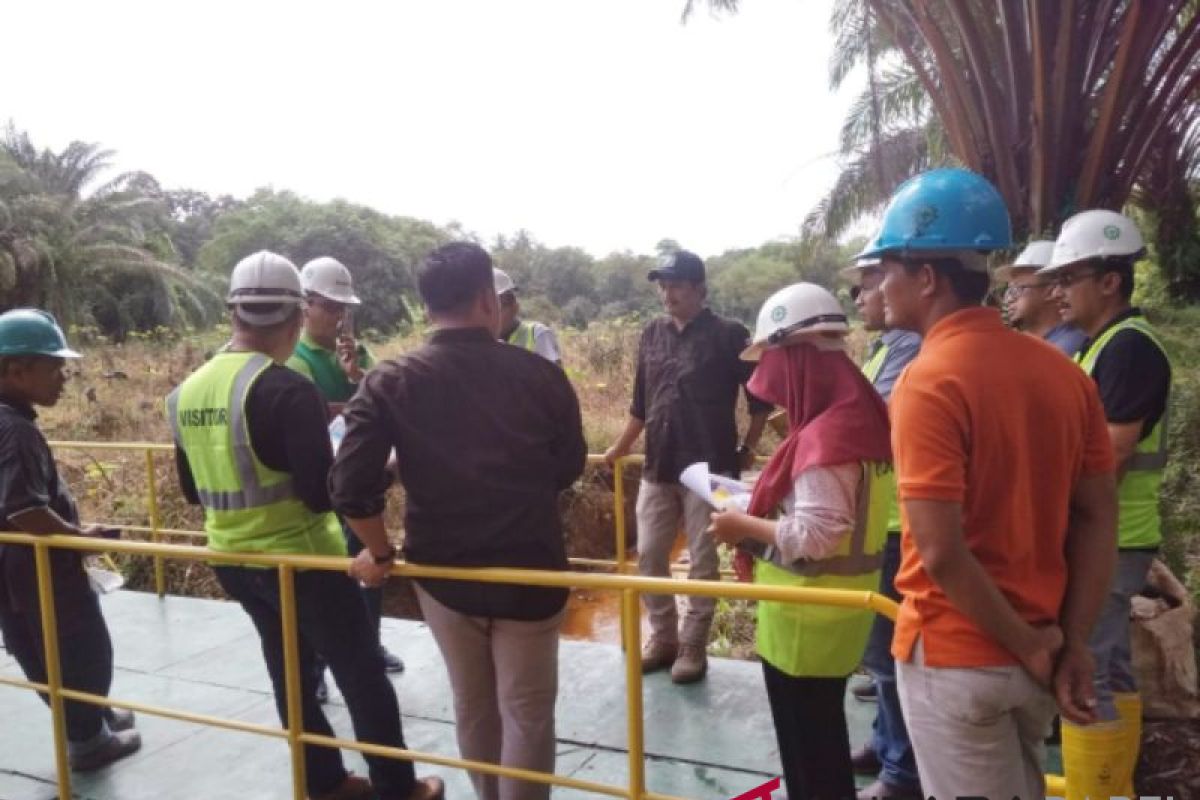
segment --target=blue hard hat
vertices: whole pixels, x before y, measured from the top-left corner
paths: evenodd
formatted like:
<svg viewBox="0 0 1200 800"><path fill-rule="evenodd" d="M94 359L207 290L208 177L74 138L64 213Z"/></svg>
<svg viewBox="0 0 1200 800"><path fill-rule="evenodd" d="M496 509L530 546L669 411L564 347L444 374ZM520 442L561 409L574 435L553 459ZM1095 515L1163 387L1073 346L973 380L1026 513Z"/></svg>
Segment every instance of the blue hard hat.
<svg viewBox="0 0 1200 800"><path fill-rule="evenodd" d="M858 258L878 257L888 253L918 252L991 251L1011 247L1011 226L1008 212L1002 197L990 182L976 173L960 168L940 168L914 176L897 189L885 210L879 233L870 240Z"/></svg>

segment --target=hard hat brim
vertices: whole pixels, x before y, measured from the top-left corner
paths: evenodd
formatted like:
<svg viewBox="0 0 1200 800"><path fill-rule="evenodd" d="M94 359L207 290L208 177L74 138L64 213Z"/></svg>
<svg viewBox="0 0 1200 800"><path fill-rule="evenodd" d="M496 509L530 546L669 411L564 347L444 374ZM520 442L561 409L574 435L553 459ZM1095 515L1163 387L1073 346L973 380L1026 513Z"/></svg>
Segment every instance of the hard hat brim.
<svg viewBox="0 0 1200 800"><path fill-rule="evenodd" d="M361 300L355 294L351 293L341 295L332 293L314 290L309 290L309 293L346 305L361 305Z"/></svg>

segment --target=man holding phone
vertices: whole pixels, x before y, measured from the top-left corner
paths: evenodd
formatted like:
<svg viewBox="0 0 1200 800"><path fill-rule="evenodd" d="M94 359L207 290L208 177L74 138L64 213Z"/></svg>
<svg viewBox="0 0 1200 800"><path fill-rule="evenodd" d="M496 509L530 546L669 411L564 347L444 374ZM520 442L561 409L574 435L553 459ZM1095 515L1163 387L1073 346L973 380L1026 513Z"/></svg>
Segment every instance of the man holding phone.
<svg viewBox="0 0 1200 800"><path fill-rule="evenodd" d="M355 340L352 319L353 308L362 303L354 292L350 271L342 263L331 257L320 257L307 262L300 273L306 301L303 331L287 366L308 377L315 383L326 402L330 420L340 414L344 405L354 394L362 377L376 363L369 351ZM378 627L382 614L382 589L364 589L368 607ZM402 672L404 667L403 661L380 644L380 649L388 672ZM363 548L361 542L343 526L349 554L353 557ZM323 679L319 691L322 701L327 695Z"/></svg>

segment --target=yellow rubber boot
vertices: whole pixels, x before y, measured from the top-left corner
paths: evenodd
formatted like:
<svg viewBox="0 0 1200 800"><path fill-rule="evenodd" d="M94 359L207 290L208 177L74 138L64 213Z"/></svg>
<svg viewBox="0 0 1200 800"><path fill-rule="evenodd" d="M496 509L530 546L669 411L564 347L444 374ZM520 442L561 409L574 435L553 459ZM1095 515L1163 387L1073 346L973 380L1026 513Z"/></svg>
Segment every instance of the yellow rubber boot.
<svg viewBox="0 0 1200 800"><path fill-rule="evenodd" d="M1047 797L1060 798L1067 798L1067 786L1065 777L1060 775L1047 774L1045 777L1045 793Z"/></svg>
<svg viewBox="0 0 1200 800"><path fill-rule="evenodd" d="M1122 795L1131 798L1135 797L1134 792L1133 779L1139 756L1142 732L1142 701L1139 693L1114 693L1113 697L1115 706L1126 733L1125 752L1126 761L1123 772Z"/></svg>
<svg viewBox="0 0 1200 800"><path fill-rule="evenodd" d="M1086 726L1079 726L1063 720L1061 727L1062 757L1066 782L1066 800L1105 799L1120 795L1124 778L1124 768L1127 762L1126 748L1127 734L1125 727L1120 721L1100 723Z"/></svg>

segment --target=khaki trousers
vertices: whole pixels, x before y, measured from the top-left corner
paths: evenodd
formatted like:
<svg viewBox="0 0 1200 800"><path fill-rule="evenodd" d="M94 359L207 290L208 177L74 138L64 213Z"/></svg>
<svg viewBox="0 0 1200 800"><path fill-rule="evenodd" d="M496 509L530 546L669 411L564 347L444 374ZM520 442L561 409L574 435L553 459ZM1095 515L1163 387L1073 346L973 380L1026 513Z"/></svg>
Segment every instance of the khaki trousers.
<svg viewBox="0 0 1200 800"><path fill-rule="evenodd" d="M416 590L421 610L446 663L454 696L457 737L462 758L545 772L553 772L555 763L555 705L557 690L558 637L565 610L545 620L531 622L467 616L444 606L417 584ZM478 800L547 800L551 786L474 773L470 774Z"/></svg>
<svg viewBox="0 0 1200 800"><path fill-rule="evenodd" d="M936 668L923 665L923 647L919 640L911 663L897 662L897 679L901 704L914 750L924 796L942 800L964 797L1040 800L1045 797L1044 775L1044 743L1057 707L1052 695L1040 686L1019 666L972 668Z"/></svg>
<svg viewBox="0 0 1200 800"><path fill-rule="evenodd" d="M640 485L636 508L638 532L638 565L641 576L669 577L670 553L680 527L685 531L690 559L689 579L718 580L720 575L716 542L707 531L712 510L706 502L677 483L657 483L643 480ZM652 639L668 644L680 643L704 647L707 643L716 604L715 598L688 596L685 601L683 628L680 632L675 595L646 595L642 597L649 616Z"/></svg>

